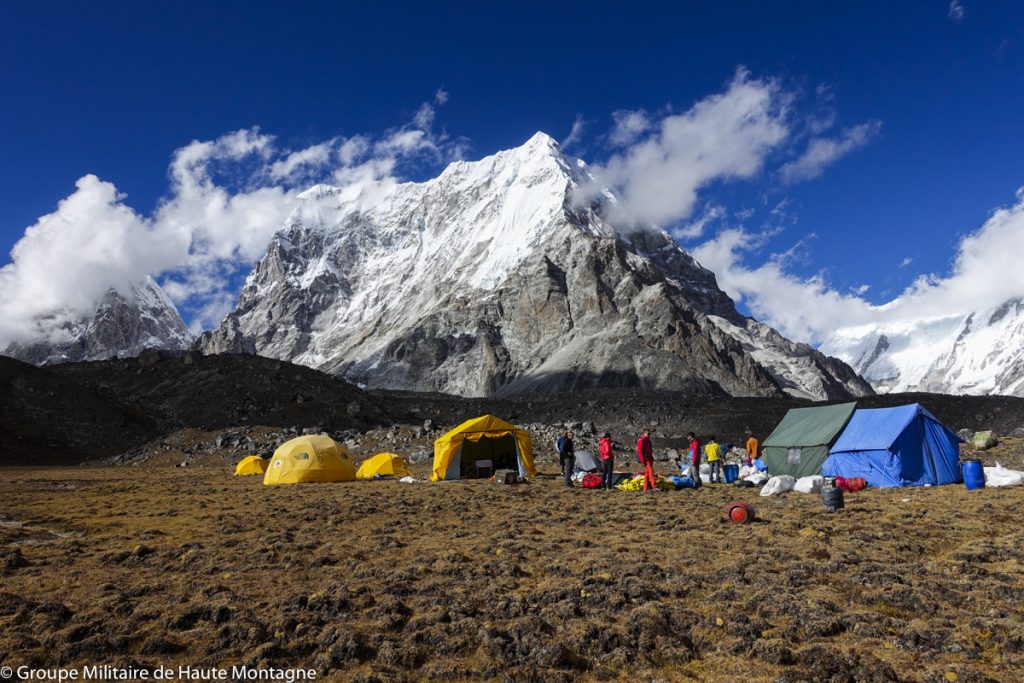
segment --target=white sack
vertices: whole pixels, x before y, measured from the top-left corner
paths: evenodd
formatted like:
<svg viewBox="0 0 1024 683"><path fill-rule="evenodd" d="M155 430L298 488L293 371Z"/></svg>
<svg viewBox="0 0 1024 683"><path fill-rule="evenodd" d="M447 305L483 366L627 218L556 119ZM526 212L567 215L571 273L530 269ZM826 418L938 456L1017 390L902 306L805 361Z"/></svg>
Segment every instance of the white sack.
<svg viewBox="0 0 1024 683"><path fill-rule="evenodd" d="M796 481L793 490L801 493L812 494L819 493L824 484L824 478L820 474L802 477Z"/></svg>
<svg viewBox="0 0 1024 683"><path fill-rule="evenodd" d="M996 487L1017 486L1024 485L1024 472L1023 472L1002 467L998 462L995 467L984 467L985 487Z"/></svg>
<svg viewBox="0 0 1024 683"><path fill-rule="evenodd" d="M796 483L796 479L789 475L778 475L770 478L765 486L761 490L760 495L764 497L793 490Z"/></svg>

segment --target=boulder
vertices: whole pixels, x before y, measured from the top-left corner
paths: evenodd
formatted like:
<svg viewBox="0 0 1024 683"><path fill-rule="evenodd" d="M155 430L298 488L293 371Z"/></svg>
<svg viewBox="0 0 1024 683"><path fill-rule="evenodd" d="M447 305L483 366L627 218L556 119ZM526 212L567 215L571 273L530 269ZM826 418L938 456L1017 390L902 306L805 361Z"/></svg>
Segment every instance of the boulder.
<svg viewBox="0 0 1024 683"><path fill-rule="evenodd" d="M976 433L973 438L973 444L976 449L982 450L986 450L997 445L998 441L992 431L981 431Z"/></svg>
<svg viewBox="0 0 1024 683"><path fill-rule="evenodd" d="M420 449L409 455L409 462L412 464L416 464L427 461L432 458L432 452L427 449Z"/></svg>

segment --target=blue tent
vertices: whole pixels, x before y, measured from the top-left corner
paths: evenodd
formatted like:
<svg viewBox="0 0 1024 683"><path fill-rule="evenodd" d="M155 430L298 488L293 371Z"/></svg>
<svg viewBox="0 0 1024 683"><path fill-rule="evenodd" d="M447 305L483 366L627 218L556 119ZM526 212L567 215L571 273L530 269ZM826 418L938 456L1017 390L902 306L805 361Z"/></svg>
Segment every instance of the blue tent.
<svg viewBox="0 0 1024 683"><path fill-rule="evenodd" d="M862 477L873 487L890 487L949 484L963 482L959 462L959 437L919 404L891 408L856 410L845 429L832 447L822 467L823 476Z"/></svg>

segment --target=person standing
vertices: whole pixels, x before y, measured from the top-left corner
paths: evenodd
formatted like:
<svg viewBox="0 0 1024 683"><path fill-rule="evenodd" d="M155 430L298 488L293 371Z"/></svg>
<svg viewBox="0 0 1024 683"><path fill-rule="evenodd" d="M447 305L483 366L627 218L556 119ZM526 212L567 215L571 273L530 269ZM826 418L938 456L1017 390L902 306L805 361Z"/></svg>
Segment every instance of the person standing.
<svg viewBox="0 0 1024 683"><path fill-rule="evenodd" d="M649 430L644 430L637 442L637 453L638 459L644 467L644 479L643 490L656 490L656 481L653 470L653 449L649 434Z"/></svg>
<svg viewBox="0 0 1024 683"><path fill-rule="evenodd" d="M710 474L709 478L712 483L716 482L722 483L721 465L720 458L720 447L717 443L714 435L710 435L708 443L704 447L705 456L708 462L710 470Z"/></svg>
<svg viewBox="0 0 1024 683"><path fill-rule="evenodd" d="M603 488L611 490L613 486L612 483L614 464L614 458L612 446L612 440L609 433L605 433L599 442L599 454L602 461Z"/></svg>
<svg viewBox="0 0 1024 683"><path fill-rule="evenodd" d="M574 434L571 432L566 432L558 440L556 444L559 454L559 459L562 470L564 485L570 488L573 488L572 477L575 464L574 441Z"/></svg>
<svg viewBox="0 0 1024 683"><path fill-rule="evenodd" d="M690 432L688 435L689 442L688 459L689 466L687 470L687 474L694 482L695 486L700 486L702 482L700 475L700 461L701 445L694 432Z"/></svg>
<svg viewBox="0 0 1024 683"><path fill-rule="evenodd" d="M751 466L756 459L760 457L760 451L759 440L753 435L752 431L747 430L746 455L746 465Z"/></svg>

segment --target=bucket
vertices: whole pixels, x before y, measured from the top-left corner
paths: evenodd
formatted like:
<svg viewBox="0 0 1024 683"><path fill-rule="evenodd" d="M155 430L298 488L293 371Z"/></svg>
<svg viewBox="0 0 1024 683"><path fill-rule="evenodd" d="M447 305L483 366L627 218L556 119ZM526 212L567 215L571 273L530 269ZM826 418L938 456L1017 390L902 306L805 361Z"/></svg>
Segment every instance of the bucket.
<svg viewBox="0 0 1024 683"><path fill-rule="evenodd" d="M731 502L727 509L729 518L733 523L744 524L752 522L755 518L755 510L750 504L743 502Z"/></svg>
<svg viewBox="0 0 1024 683"><path fill-rule="evenodd" d="M981 489L985 487L985 480L983 466L982 462L978 460L963 460L961 464L963 478L965 486L969 490Z"/></svg>
<svg viewBox="0 0 1024 683"><path fill-rule="evenodd" d="M844 493L841 487L833 485L821 488L821 497L823 504L830 512L834 512L845 507Z"/></svg>
<svg viewBox="0 0 1024 683"><path fill-rule="evenodd" d="M733 483L738 479L739 471L739 466L736 464L725 464L722 469L725 483Z"/></svg>

